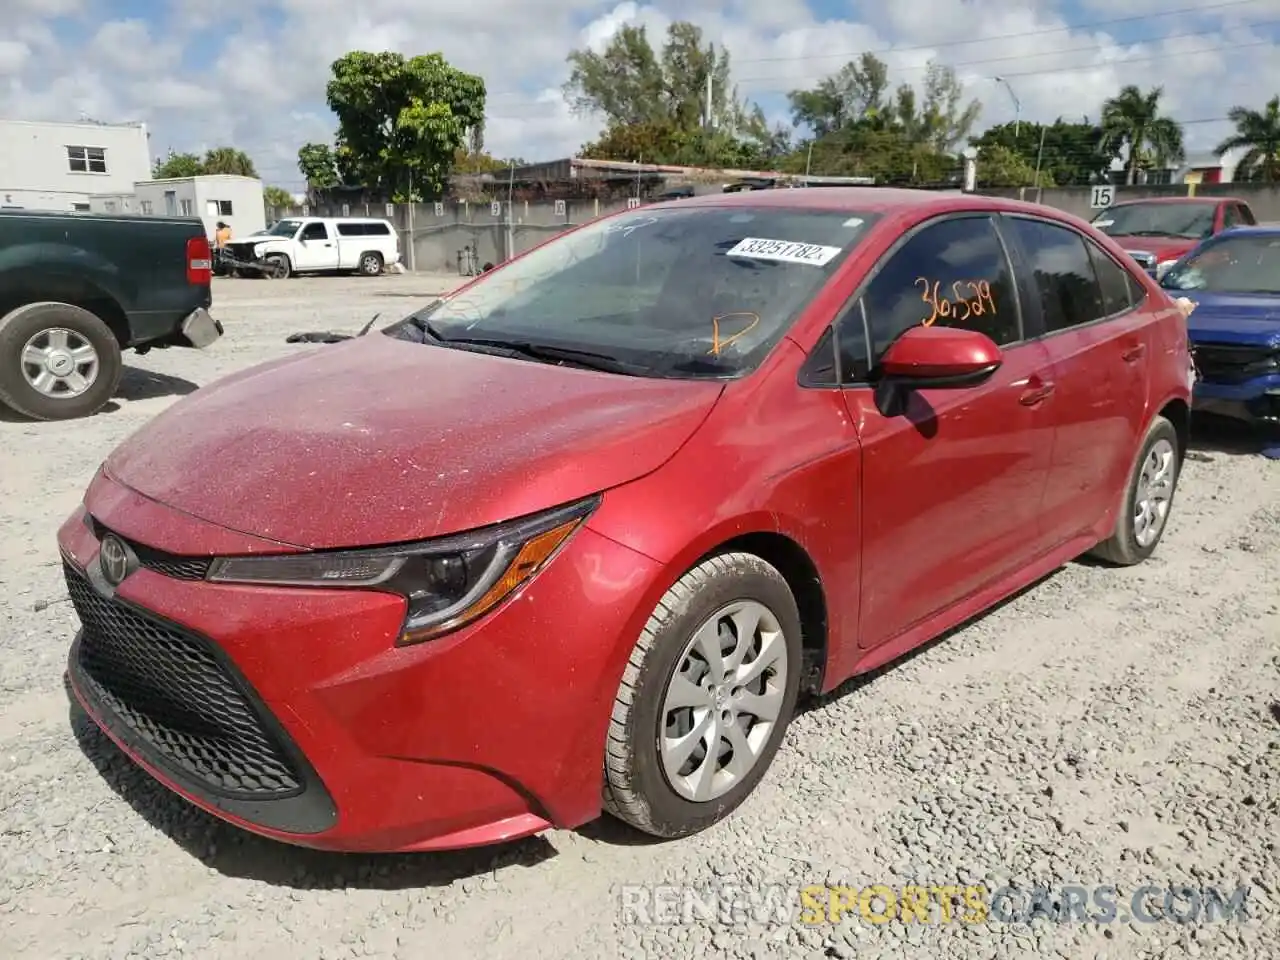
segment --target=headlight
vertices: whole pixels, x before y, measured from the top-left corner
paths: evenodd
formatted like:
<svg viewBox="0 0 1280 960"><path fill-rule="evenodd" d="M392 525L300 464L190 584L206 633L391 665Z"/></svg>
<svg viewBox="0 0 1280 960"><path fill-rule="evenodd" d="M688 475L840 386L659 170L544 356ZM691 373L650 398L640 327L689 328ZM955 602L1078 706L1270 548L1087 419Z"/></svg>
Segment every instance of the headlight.
<svg viewBox="0 0 1280 960"><path fill-rule="evenodd" d="M464 534L394 547L270 556L216 558L206 578L214 582L284 586L379 590L405 596L408 605L398 644L414 644L450 632L486 614L533 577L600 503L597 496L548 512Z"/></svg>

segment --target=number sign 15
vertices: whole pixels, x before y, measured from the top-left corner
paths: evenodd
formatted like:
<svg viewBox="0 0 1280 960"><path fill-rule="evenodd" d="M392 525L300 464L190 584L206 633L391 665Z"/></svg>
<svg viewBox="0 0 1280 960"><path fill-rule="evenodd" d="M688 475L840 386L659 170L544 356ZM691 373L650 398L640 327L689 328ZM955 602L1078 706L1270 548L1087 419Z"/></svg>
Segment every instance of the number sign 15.
<svg viewBox="0 0 1280 960"><path fill-rule="evenodd" d="M989 312L996 315L997 308L989 283L985 281L971 281L957 280L950 285L954 300L946 298L940 286L940 281L934 281L931 285L927 278L922 276L915 279L915 284L923 287L921 299L931 310L931 314L921 322L923 326L932 326L939 317L946 319L954 318L961 323L973 316L982 316Z"/></svg>
<svg viewBox="0 0 1280 960"><path fill-rule="evenodd" d="M1101 185L1092 187L1091 196L1091 207L1095 209L1102 209L1111 206L1114 201L1114 187L1110 185Z"/></svg>

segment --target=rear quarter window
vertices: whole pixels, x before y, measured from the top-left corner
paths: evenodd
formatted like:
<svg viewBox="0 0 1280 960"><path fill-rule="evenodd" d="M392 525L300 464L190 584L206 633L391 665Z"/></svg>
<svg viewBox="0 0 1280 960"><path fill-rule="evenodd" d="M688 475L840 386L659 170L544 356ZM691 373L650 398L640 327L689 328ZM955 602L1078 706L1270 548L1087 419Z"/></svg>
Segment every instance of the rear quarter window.
<svg viewBox="0 0 1280 960"><path fill-rule="evenodd" d="M361 236L367 233L366 224L358 223L340 223L336 225L337 231L340 236Z"/></svg>

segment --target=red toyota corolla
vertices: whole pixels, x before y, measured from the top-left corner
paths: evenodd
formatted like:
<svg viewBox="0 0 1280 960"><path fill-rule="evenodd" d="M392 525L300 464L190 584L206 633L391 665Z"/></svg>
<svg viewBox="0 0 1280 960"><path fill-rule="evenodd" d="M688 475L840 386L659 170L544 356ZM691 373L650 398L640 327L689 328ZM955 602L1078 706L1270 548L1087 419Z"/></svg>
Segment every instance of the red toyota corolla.
<svg viewBox="0 0 1280 960"><path fill-rule="evenodd" d="M659 837L685 836L725 818L761 780L803 692L827 691L960 623L1087 550L1121 565L1145 560L1164 532L1187 439L1191 365L1180 311L1116 244L1079 220L1047 208L987 198L872 189L807 189L685 199L593 222L546 243L384 330L241 372L176 403L110 455L58 539L81 628L68 658L73 691L89 714L141 767L195 804L242 827L288 842L337 850L428 850L489 843L612 815Z"/></svg>

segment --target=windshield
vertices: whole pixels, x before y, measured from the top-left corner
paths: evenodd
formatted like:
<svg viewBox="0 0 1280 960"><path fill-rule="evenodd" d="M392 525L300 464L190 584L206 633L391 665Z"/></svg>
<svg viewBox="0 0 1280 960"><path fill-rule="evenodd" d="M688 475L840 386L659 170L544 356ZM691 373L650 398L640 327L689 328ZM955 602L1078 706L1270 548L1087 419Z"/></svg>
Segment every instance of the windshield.
<svg viewBox="0 0 1280 960"><path fill-rule="evenodd" d="M1213 203L1134 203L1108 208L1092 221L1094 227L1111 236L1143 236L1203 239L1212 235L1215 207Z"/></svg>
<svg viewBox="0 0 1280 960"><path fill-rule="evenodd" d="M1228 236L1207 243L1168 271L1160 283L1165 289L1219 293L1280 295L1280 235L1260 236Z"/></svg>
<svg viewBox="0 0 1280 960"><path fill-rule="evenodd" d="M301 224L301 221L293 220L281 220L276 223L268 230L261 232L262 235L272 236L291 237L296 233Z"/></svg>
<svg viewBox="0 0 1280 960"><path fill-rule="evenodd" d="M483 276L464 292L430 305L386 332L401 337L412 326L430 325L431 336L456 341L480 339L576 352L624 364L640 376L739 376L759 363L865 234L878 215L762 207L667 207L603 219L555 240Z"/></svg>

